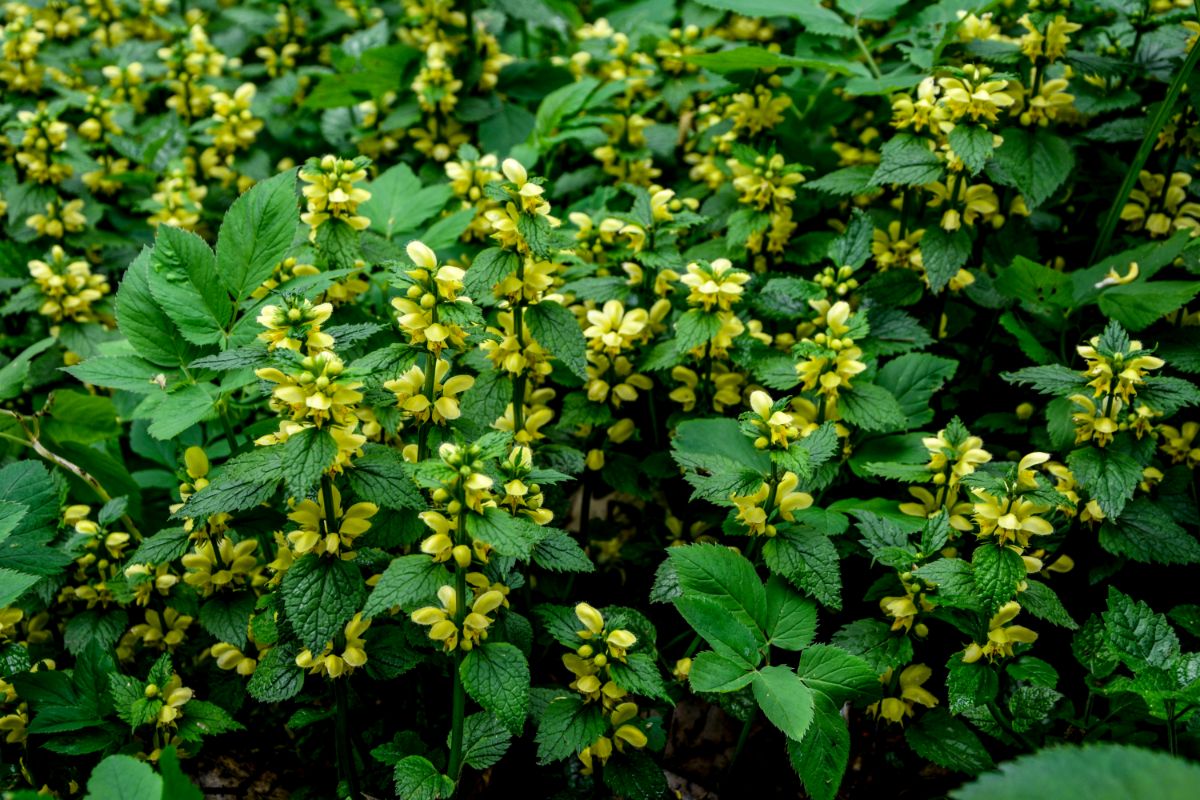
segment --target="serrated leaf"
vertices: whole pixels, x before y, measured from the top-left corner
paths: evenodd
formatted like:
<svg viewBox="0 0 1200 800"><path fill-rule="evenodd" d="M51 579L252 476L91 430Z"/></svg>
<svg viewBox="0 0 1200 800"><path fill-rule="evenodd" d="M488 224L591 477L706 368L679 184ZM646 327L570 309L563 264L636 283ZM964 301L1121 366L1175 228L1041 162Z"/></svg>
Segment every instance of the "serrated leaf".
<svg viewBox="0 0 1200 800"><path fill-rule="evenodd" d="M313 427L304 429L292 435L281 445L282 451L283 478L289 495L298 499L306 497L317 484L328 469L333 465L338 453L338 445L329 431Z"/></svg>
<svg viewBox="0 0 1200 800"><path fill-rule="evenodd" d="M561 304L547 300L525 309L525 322L534 338L552 355L559 360L576 376L582 380L587 380L586 343L582 331L576 318L572 312Z"/></svg>
<svg viewBox="0 0 1200 800"><path fill-rule="evenodd" d="M991 613L1014 597L1017 586L1026 574L1025 565L1020 555L1006 547L984 544L976 549L971 564L979 599L983 601L986 610Z"/></svg>
<svg viewBox="0 0 1200 800"><path fill-rule="evenodd" d="M287 255L300 225L296 189L296 174L293 169L258 183L235 200L223 219L216 247L216 272L236 301L241 301L273 274L274 267Z"/></svg>
<svg viewBox="0 0 1200 800"><path fill-rule="evenodd" d="M467 518L466 527L473 540L489 543L498 554L526 560L530 559L536 546L550 535L551 529L540 526L523 516L513 516L496 507L487 507L482 515L473 513Z"/></svg>
<svg viewBox="0 0 1200 800"><path fill-rule="evenodd" d="M1127 505L1119 519L1106 519L1100 528L1099 543L1108 552L1144 563L1183 564L1200 563L1200 541L1177 523L1163 507L1146 498L1137 498Z"/></svg>
<svg viewBox="0 0 1200 800"><path fill-rule="evenodd" d="M837 610L841 608L841 585L840 562L836 549L827 535L807 526L781 526L776 536L769 539L763 547L764 560L771 571L784 577L800 590L808 593L824 606Z"/></svg>
<svg viewBox="0 0 1200 800"><path fill-rule="evenodd" d="M980 740L965 724L942 709L930 709L905 731L905 740L919 756L944 768L974 774L993 768L993 761Z"/></svg>
<svg viewBox="0 0 1200 800"><path fill-rule="evenodd" d="M848 728L837 707L832 704L827 697L821 695L816 698L814 722L809 728L802 741L786 740L790 762L800 778L809 796L815 800L835 800L849 760L850 736Z"/></svg>
<svg viewBox="0 0 1200 800"><path fill-rule="evenodd" d="M1130 456L1109 448L1080 447L1067 456L1067 463L1078 482L1098 504L1107 518L1116 518L1120 516L1142 478L1142 469L1140 464Z"/></svg>
<svg viewBox="0 0 1200 800"><path fill-rule="evenodd" d="M834 707L840 707L844 702L860 703L876 699L880 693L881 686L876 671L866 660L834 646L817 644L805 649L796 668L796 673L805 684L816 693L826 696Z"/></svg>
<svg viewBox="0 0 1200 800"><path fill-rule="evenodd" d="M814 714L814 694L789 667L769 666L757 671L751 683L755 699L767 718L789 738L796 741L802 740L812 721Z"/></svg>
<svg viewBox="0 0 1200 800"><path fill-rule="evenodd" d="M363 455L354 459L344 473L350 486L359 499L372 502L381 507L396 510L424 510L426 503L412 477L412 468L396 449L380 445L368 444L363 447Z"/></svg>
<svg viewBox="0 0 1200 800"><path fill-rule="evenodd" d="M519 649L509 643L486 643L467 652L459 671L466 692L486 710L494 714L513 735L520 735L528 708L530 673L527 661Z"/></svg>
<svg viewBox="0 0 1200 800"><path fill-rule="evenodd" d="M543 765L574 756L592 743L608 729L608 722L598 705L585 704L577 694L558 697L548 704L538 719L536 739L538 746L538 763Z"/></svg>
<svg viewBox="0 0 1200 800"><path fill-rule="evenodd" d="M694 691L723 693L735 691L749 685L755 674L754 669L748 669L744 664L713 651L702 651L695 656L688 675L689 683Z"/></svg>
<svg viewBox="0 0 1200 800"><path fill-rule="evenodd" d="M431 602L441 586L450 584L451 576L445 566L433 561L432 557L422 554L414 554L396 558L388 566L368 597L363 613L366 618L373 617L395 606L405 610L414 610L419 605Z"/></svg>
<svg viewBox="0 0 1200 800"><path fill-rule="evenodd" d="M281 592L288 617L303 646L316 653L320 653L326 644L342 631L345 625L362 606L367 594L365 584L358 566L353 562L335 558L324 558L311 554L299 558L285 573L281 586Z"/></svg>

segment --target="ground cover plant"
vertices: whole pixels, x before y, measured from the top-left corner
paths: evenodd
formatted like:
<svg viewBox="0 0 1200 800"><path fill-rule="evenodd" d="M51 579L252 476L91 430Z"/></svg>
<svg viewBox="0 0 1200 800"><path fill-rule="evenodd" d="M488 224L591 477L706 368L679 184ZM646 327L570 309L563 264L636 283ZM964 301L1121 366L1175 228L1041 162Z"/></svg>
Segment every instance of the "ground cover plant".
<svg viewBox="0 0 1200 800"><path fill-rule="evenodd" d="M0 781L2 796L148 800L221 796L320 798L581 797L791 797L1195 797L1200 791L1200 517L1196 468L1200 461L1200 198L1192 184L1200 156L1200 9L1191 0L833 0L467 1L29 0L0 9Z"/></svg>

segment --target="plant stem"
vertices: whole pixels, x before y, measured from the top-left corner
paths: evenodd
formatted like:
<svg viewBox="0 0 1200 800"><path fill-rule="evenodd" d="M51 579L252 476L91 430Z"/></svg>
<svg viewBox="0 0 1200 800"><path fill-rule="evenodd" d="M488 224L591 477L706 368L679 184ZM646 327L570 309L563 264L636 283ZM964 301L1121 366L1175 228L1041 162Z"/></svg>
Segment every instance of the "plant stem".
<svg viewBox="0 0 1200 800"><path fill-rule="evenodd" d="M232 456L240 455L244 450L243 444L236 435L229 415L228 402L223 402L220 407L219 418L230 448L230 452Z"/></svg>
<svg viewBox="0 0 1200 800"><path fill-rule="evenodd" d="M862 54L865 58L867 67L876 79L882 79L882 74L871 53L861 35L858 25L856 23L853 30L853 38L855 43Z"/></svg>
<svg viewBox="0 0 1200 800"><path fill-rule="evenodd" d="M724 779L727 781L732 775L740 756L744 749L747 742L753 725L757 717L758 711L756 706L752 711L750 716L745 721L736 744L733 754L725 772Z"/></svg>
<svg viewBox="0 0 1200 800"><path fill-rule="evenodd" d="M430 403L430 419L423 423L418 432L417 461L424 460L428 455L428 436L430 428L433 424L433 412L435 399L433 395L435 391L437 359L431 351L426 353L425 368L425 379L423 393Z"/></svg>
<svg viewBox="0 0 1200 800"><path fill-rule="evenodd" d="M1104 222L1089 260L1089 265L1096 263L1107 252L1122 210L1145 163L1153 149L1160 131L1168 119L1184 85L1200 57L1200 44L1193 47L1184 63L1170 84L1167 94L1151 120L1150 125L1115 197ZM1200 8L1200 0L1197 0L1196 6Z"/></svg>
<svg viewBox="0 0 1200 800"><path fill-rule="evenodd" d="M349 703L348 690L345 679L333 679L336 710L336 752L340 772L348 785L351 800L359 800L361 794L355 762L349 734Z"/></svg>
<svg viewBox="0 0 1200 800"><path fill-rule="evenodd" d="M994 700L987 703L987 707L993 719L1000 728L1012 738L1016 740L1028 750L1032 752L1038 748L1028 738L1014 728L1002 710Z"/></svg>
<svg viewBox="0 0 1200 800"><path fill-rule="evenodd" d="M457 784L462 767L463 733L465 714L465 693L460 673L463 658L462 641L454 651L451 743L449 765L449 775ZM466 570L459 568L455 573L456 608L455 615L455 623L461 634L467 606L466 595L467 590L466 577ZM460 529L462 516L460 513Z"/></svg>
<svg viewBox="0 0 1200 800"><path fill-rule="evenodd" d="M1164 704L1167 717L1167 730L1169 751L1172 756L1178 756L1178 749L1176 723L1177 717L1175 713L1175 700L1165 700Z"/></svg>

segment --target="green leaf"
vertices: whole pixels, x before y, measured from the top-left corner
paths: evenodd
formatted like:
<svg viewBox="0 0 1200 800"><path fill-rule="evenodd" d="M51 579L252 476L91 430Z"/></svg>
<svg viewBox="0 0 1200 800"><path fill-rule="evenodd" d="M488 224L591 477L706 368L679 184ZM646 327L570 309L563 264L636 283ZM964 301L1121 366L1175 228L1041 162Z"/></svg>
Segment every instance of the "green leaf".
<svg viewBox="0 0 1200 800"><path fill-rule="evenodd" d="M466 525L467 531L473 539L488 543L500 555L529 560L535 547L550 534L551 529L540 526L523 516L513 516L497 507L487 507L482 514L470 514L467 518Z"/></svg>
<svg viewBox="0 0 1200 800"><path fill-rule="evenodd" d="M1040 393L1057 397L1065 397L1085 390L1087 385L1083 375L1059 364L1024 368L1015 372L1000 373L1002 378L1011 383L1031 386Z"/></svg>
<svg viewBox="0 0 1200 800"><path fill-rule="evenodd" d="M179 762L178 749L173 745L169 745L161 751L158 763L163 781L163 800L205 800L205 795L183 772Z"/></svg>
<svg viewBox="0 0 1200 800"><path fill-rule="evenodd" d="M714 651L702 651L695 656L688 677L690 685L694 691L726 693L738 690L749 684L756 674L754 670L744 666L740 661L728 658Z"/></svg>
<svg viewBox="0 0 1200 800"><path fill-rule="evenodd" d="M246 648L250 618L255 606L255 596L247 591L228 595L216 595L205 602L201 607L199 618L201 626L219 641L230 643L240 648Z"/></svg>
<svg viewBox="0 0 1200 800"><path fill-rule="evenodd" d="M901 133L894 136L882 147L880 164L870 182L870 186L922 186L940 180L945 170L940 160L924 139L908 134Z"/></svg>
<svg viewBox="0 0 1200 800"><path fill-rule="evenodd" d="M1015 596L1017 586L1026 576L1025 564L1020 555L1007 547L984 544L975 549L972 561L972 568L979 597L988 613L992 613Z"/></svg>
<svg viewBox="0 0 1200 800"><path fill-rule="evenodd" d="M595 571L595 565L572 536L558 529L546 529L549 534L536 545L532 552L532 560L538 567L555 572L589 573Z"/></svg>
<svg viewBox="0 0 1200 800"><path fill-rule="evenodd" d="M366 596L366 587L358 567L354 562L335 558L324 558L311 554L299 558L285 574L281 586L285 610L294 629L304 647L317 653L343 629L345 625L362 606Z"/></svg>
<svg viewBox="0 0 1200 800"><path fill-rule="evenodd" d="M840 561L835 547L827 535L811 527L795 525L781 526L776 536L768 539L763 549L765 563L771 571L784 577L800 590L808 593L824 606L836 610L841 609L841 586Z"/></svg>
<svg viewBox="0 0 1200 800"><path fill-rule="evenodd" d="M365 618L373 617L393 607L399 607L405 610L414 610L417 606L429 603L442 585L451 584L451 576L445 566L433 561L432 557L422 554L413 554L393 559L371 592L363 612Z"/></svg>
<svg viewBox="0 0 1200 800"><path fill-rule="evenodd" d="M1001 765L998 771L989 773L951 793L953 800L1027 800L1033 797L1074 797L1083 787L1089 800L1129 800L1133 798L1153 798L1157 800L1191 800L1200 794L1200 766L1168 754L1139 749L1131 746L1105 743L1082 747L1060 746L1023 756Z"/></svg>
<svg viewBox="0 0 1200 800"><path fill-rule="evenodd" d="M859 382L851 390L840 393L838 407L843 419L863 430L884 433L902 430L907 426L907 416L894 395L882 386Z"/></svg>
<svg viewBox="0 0 1200 800"><path fill-rule="evenodd" d="M801 68L818 70L822 72L843 75L850 74L845 62L813 58L799 58L753 46L737 46L712 53L698 53L684 56L683 61L719 73L725 73L746 70L790 68Z"/></svg>
<svg viewBox="0 0 1200 800"><path fill-rule="evenodd" d="M154 438L164 441L175 439L186 430L201 421L211 413L214 407L214 399L208 386L200 384L188 384L167 395L165 399L154 407L148 431Z"/></svg>
<svg viewBox="0 0 1200 800"><path fill-rule="evenodd" d="M589 97L600 86L600 81L591 77L584 77L547 93L539 104L535 115L534 134L537 139L545 139L551 137L571 117L579 113L585 106Z"/></svg>
<svg viewBox="0 0 1200 800"><path fill-rule="evenodd" d="M722 324L720 318L715 314L707 313L701 309L691 309L680 316L675 323L675 349L677 353L682 354L706 345L721 330Z"/></svg>
<svg viewBox="0 0 1200 800"><path fill-rule="evenodd" d="M1004 141L996 151L987 172L992 179L1003 185L1015 188L1022 193L1029 208L1033 211L1053 195L1072 172L1075 162L1073 151L1065 140L1043 128L1036 128L1031 132L1016 128L1005 128L1000 132Z"/></svg>
<svg viewBox="0 0 1200 800"><path fill-rule="evenodd" d="M949 143L954 152L968 169L972 175L978 174L993 155L994 147L994 134L984 126L959 124L949 133Z"/></svg>
<svg viewBox="0 0 1200 800"><path fill-rule="evenodd" d="M1022 608L1033 616L1071 630L1076 630L1080 627L1070 616L1055 592L1047 585L1037 581L1027 580L1027 586L1020 596L1020 601Z"/></svg>
<svg viewBox="0 0 1200 800"><path fill-rule="evenodd" d="M1188 281L1136 281L1129 284L1109 287L1102 292L1099 298L1099 308L1107 316L1121 323L1131 331L1140 331L1164 316L1191 302L1200 290L1200 282Z"/></svg>
<svg viewBox="0 0 1200 800"><path fill-rule="evenodd" d="M972 243L970 235L963 228L949 233L940 227L929 227L921 240L921 251L930 289L935 293L940 292L967 262L971 255Z"/></svg>
<svg viewBox="0 0 1200 800"><path fill-rule="evenodd" d="M389 239L404 231L414 231L440 212L454 192L448 184L438 184L423 188L420 180L408 165L402 163L391 167L377 177L368 187L373 196L360 207L360 213L371 220L371 230Z"/></svg>
<svg viewBox="0 0 1200 800"><path fill-rule="evenodd" d="M328 430L315 428L307 428L290 436L282 446L283 477L288 494L297 499L305 498L329 468L333 465L338 453L338 445Z"/></svg>
<svg viewBox="0 0 1200 800"><path fill-rule="evenodd" d="M924 759L947 769L974 774L993 768L992 759L975 733L962 722L943 709L931 709L923 714L905 733L905 739L915 752Z"/></svg>
<svg viewBox="0 0 1200 800"><path fill-rule="evenodd" d="M679 584L687 595L702 596L726 610L731 617L746 627L760 645L766 641L766 592L750 561L727 548L716 544L698 544L668 549L668 556L678 576Z"/></svg>
<svg viewBox="0 0 1200 800"><path fill-rule="evenodd" d="M773 576L767 581L766 592L767 607L766 614L766 631L771 645L789 650L802 650L811 644L815 636L817 624L817 612L815 604L795 592L784 579L778 576Z"/></svg>
<svg viewBox="0 0 1200 800"><path fill-rule="evenodd" d="M799 20L806 32L819 36L832 36L848 39L852 37L854 29L849 25L834 11L823 7L818 3L798 3L791 0L697 0L701 5L754 17L789 17Z"/></svg>
<svg viewBox="0 0 1200 800"><path fill-rule="evenodd" d="M957 361L924 353L908 353L891 360L880 369L876 379L878 383L894 395L907 419L907 428L917 428L932 423L934 413L931 404L932 397L945 383L953 377L957 368Z"/></svg>
<svg viewBox="0 0 1200 800"><path fill-rule="evenodd" d="M136 550L128 557L127 564L152 564L157 565L170 563L181 557L188 549L190 545L190 532L182 527L164 529L143 540Z"/></svg>
<svg viewBox="0 0 1200 800"><path fill-rule="evenodd" d="M614 796L634 800L660 800L667 793L668 785L663 769L646 753L638 750L626 751L623 758L611 760L605 767L602 774L604 782L613 792ZM639 724L636 720L630 724Z"/></svg>
<svg viewBox="0 0 1200 800"><path fill-rule="evenodd" d="M1200 541L1178 524L1162 506L1143 496L1128 504L1118 520L1106 519L1100 528L1099 543L1108 552L1144 563L1181 564L1200 563Z"/></svg>
<svg viewBox="0 0 1200 800"><path fill-rule="evenodd" d="M869 663L877 675L889 670L908 663L912 660L913 652L912 644L908 637L902 633L893 632L887 624L879 620L871 619L862 619L849 624L835 632L831 639L833 645L853 654L860 656Z"/></svg>
<svg viewBox="0 0 1200 800"><path fill-rule="evenodd" d="M163 800L163 780L149 764L126 755L113 755L104 759L93 771L87 783L88 793L86 800Z"/></svg>
<svg viewBox="0 0 1200 800"><path fill-rule="evenodd" d="M850 738L848 727L839 710L823 694L816 697L814 721L801 741L787 740L789 759L812 800L835 800L849 760Z"/></svg>
<svg viewBox="0 0 1200 800"><path fill-rule="evenodd" d="M667 692L655 656L648 652L635 652L627 655L624 662L614 659L608 663L610 676L616 685L630 693L670 703L674 701Z"/></svg>
<svg viewBox="0 0 1200 800"><path fill-rule="evenodd" d="M77 442L87 446L115 437L121 429L117 419L117 410L110 398L76 391L61 390L53 393L49 407L49 416L43 423L42 431L58 442Z"/></svg>
<svg viewBox="0 0 1200 800"><path fill-rule="evenodd" d="M673 458L679 466L685 469L685 479L695 490L693 497L701 497L719 505L731 506L730 493L745 494L756 490L770 469L770 461L767 455L753 446L753 442L743 434L736 420L725 418L710 419L691 420L680 423L671 444Z"/></svg>
<svg viewBox="0 0 1200 800"><path fill-rule="evenodd" d="M26 348L2 367L0 367L0 400L9 400L19 396L25 389L32 361L35 357L53 346L57 341L55 337L47 337Z"/></svg>
<svg viewBox="0 0 1200 800"><path fill-rule="evenodd" d="M193 362L198 351L184 338L176 335L176 326L154 299L150 289L150 268L153 250L145 247L125 271L116 299L116 314L120 330L127 338L141 357L154 364L175 368Z"/></svg>
<svg viewBox="0 0 1200 800"><path fill-rule="evenodd" d="M204 518L216 513L231 513L256 506L266 501L273 495L282 476L281 446L256 448L232 459L223 466L220 473L205 487L190 497L183 507L172 515L175 519Z"/></svg>
<svg viewBox="0 0 1200 800"><path fill-rule="evenodd" d="M520 264L518 254L495 247L484 249L474 260L466 270L464 284L467 294L479 305L488 306L496 304L492 289L505 278L515 272Z"/></svg>
<svg viewBox="0 0 1200 800"><path fill-rule="evenodd" d="M413 479L411 466L404 460L402 455L394 448L368 443L363 450L363 455L353 460L349 468L344 473L350 486L359 499L372 502L383 508L398 510L424 510L425 502Z"/></svg>
<svg viewBox="0 0 1200 800"><path fill-rule="evenodd" d="M214 253L198 235L177 227L162 225L158 229L148 275L150 292L165 312L174 322L185 339L197 345L215 344L223 341L233 314L233 304L221 284Z"/></svg>
<svg viewBox="0 0 1200 800"><path fill-rule="evenodd" d="M478 770L485 770L499 762L508 749L513 737L495 715L485 712L480 712L467 717L464 722L463 737L464 748L462 757L465 763ZM448 734L448 747L450 734Z"/></svg>
<svg viewBox="0 0 1200 800"><path fill-rule="evenodd" d="M947 664L948 675L946 682L948 701L948 710L953 714L959 714L994 700L999 687L997 674L988 664L963 662L961 653L953 654Z"/></svg>
<svg viewBox="0 0 1200 800"><path fill-rule="evenodd" d="M454 780L440 773L427 758L417 755L409 755L396 764L394 771L395 788L397 796L406 800L436 800L452 797L455 787Z"/></svg>
<svg viewBox="0 0 1200 800"><path fill-rule="evenodd" d="M275 266L285 258L296 236L299 225L295 170L289 170L258 183L235 200L222 221L216 247L216 270L223 284L236 301L240 302L272 275Z"/></svg>
<svg viewBox="0 0 1200 800"><path fill-rule="evenodd" d="M881 689L877 671L864 659L834 646L817 644L805 649L796 668L796 673L808 688L828 698L834 707L839 707L846 702L858 704L877 699Z"/></svg>
<svg viewBox="0 0 1200 800"><path fill-rule="evenodd" d="M857 20L884 21L897 16L897 12L907 4L909 0L838 0L836 5L841 11Z"/></svg>
<svg viewBox="0 0 1200 800"><path fill-rule="evenodd" d="M608 730L608 722L598 705L587 704L576 694L572 694L555 698L538 717L538 728L536 736L538 747L538 763L543 765L573 756L589 746Z"/></svg>
<svg viewBox="0 0 1200 800"><path fill-rule="evenodd" d="M281 703L290 699L299 693L303 687L305 672L294 663L295 653L286 647L272 647L260 660L247 685L248 693L257 700L264 703Z"/></svg>
<svg viewBox="0 0 1200 800"><path fill-rule="evenodd" d="M768 666L757 672L752 681L753 694L759 706L770 721L791 739L798 741L802 740L814 717L814 694L790 668L779 666Z"/></svg>
<svg viewBox="0 0 1200 800"><path fill-rule="evenodd" d="M759 651L762 641L748 625L730 613L728 606L706 595L692 595L686 594L673 600L676 608L692 628L719 654L738 663L746 670L752 670L761 662L762 656Z"/></svg>
<svg viewBox="0 0 1200 800"><path fill-rule="evenodd" d="M1109 647L1127 666L1136 671L1151 667L1168 668L1179 654L1180 644L1177 636L1165 615L1153 612L1146 603L1132 599L1110 585L1108 591L1108 610L1101 614Z"/></svg>
<svg viewBox="0 0 1200 800"><path fill-rule="evenodd" d="M1109 448L1080 447L1067 456L1067 463L1078 482L1098 504L1108 519L1112 519L1120 516L1142 478L1142 469L1140 464L1130 456Z"/></svg>
<svg viewBox="0 0 1200 800"><path fill-rule="evenodd" d="M576 318L570 310L561 304L551 301L544 301L526 309L524 318L531 334L549 353L559 360L576 376L582 380L587 380L586 343Z"/></svg>
<svg viewBox="0 0 1200 800"><path fill-rule="evenodd" d="M826 174L819 178L801 184L801 188L812 191L817 191L839 197L848 197L878 191L871 183L877 167L871 165L857 165L840 169Z"/></svg>
<svg viewBox="0 0 1200 800"><path fill-rule="evenodd" d="M139 394L148 394L159 390L152 380L162 369L137 355L120 355L118 356L101 356L90 358L82 363L62 369L83 383L101 387L118 389Z"/></svg>
<svg viewBox="0 0 1200 800"><path fill-rule="evenodd" d="M529 697L530 671L525 657L516 646L506 643L486 643L469 651L461 664L459 672L466 692L486 710L494 714L513 735L520 735L528 709Z"/></svg>

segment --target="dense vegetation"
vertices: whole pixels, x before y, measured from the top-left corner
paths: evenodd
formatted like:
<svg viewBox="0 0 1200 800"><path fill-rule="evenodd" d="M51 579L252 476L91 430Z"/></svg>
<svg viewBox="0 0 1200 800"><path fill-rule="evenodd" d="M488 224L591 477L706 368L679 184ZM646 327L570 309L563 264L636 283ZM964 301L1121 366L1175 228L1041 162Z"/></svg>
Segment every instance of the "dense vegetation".
<svg viewBox="0 0 1200 800"><path fill-rule="evenodd" d="M1198 480L1200 460L1200 198L1192 184L1200 156L1200 9L1189 0L834 0L643 0L635 2L372 0L34 0L4 3L0 21L0 791L7 797L199 800L205 791L251 797L738 797L749 783L777 797L1196 797L1199 793L1200 655Z"/></svg>

